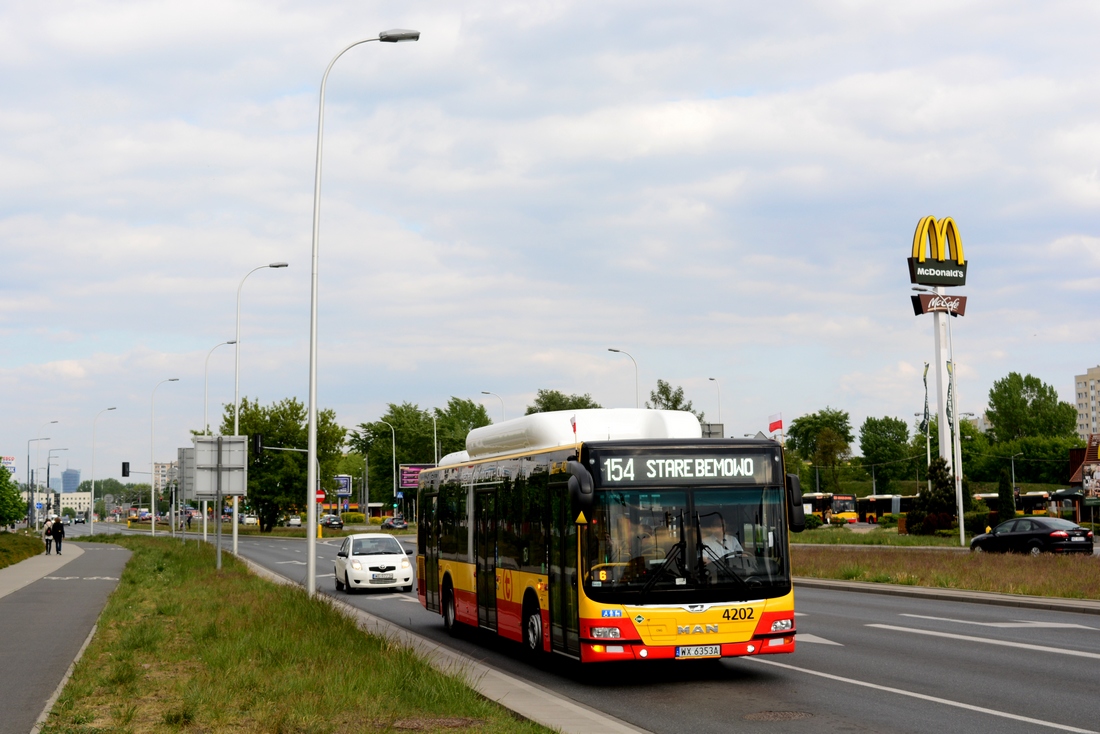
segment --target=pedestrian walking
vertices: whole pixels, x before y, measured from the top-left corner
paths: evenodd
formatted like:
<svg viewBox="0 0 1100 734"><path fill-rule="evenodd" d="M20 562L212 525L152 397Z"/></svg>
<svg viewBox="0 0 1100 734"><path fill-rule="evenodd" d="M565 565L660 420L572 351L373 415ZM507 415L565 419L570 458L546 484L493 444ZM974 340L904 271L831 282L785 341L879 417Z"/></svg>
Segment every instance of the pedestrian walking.
<svg viewBox="0 0 1100 734"><path fill-rule="evenodd" d="M190 531L192 520L192 515L188 512L186 519L186 527L188 531Z"/></svg>
<svg viewBox="0 0 1100 734"><path fill-rule="evenodd" d="M43 528L43 539L46 547L45 554L50 556L53 538L52 533L52 527L53 523L51 519L48 518Z"/></svg>
<svg viewBox="0 0 1100 734"><path fill-rule="evenodd" d="M60 518L54 522L51 531L57 555L61 555L62 540L65 536L64 525Z"/></svg>

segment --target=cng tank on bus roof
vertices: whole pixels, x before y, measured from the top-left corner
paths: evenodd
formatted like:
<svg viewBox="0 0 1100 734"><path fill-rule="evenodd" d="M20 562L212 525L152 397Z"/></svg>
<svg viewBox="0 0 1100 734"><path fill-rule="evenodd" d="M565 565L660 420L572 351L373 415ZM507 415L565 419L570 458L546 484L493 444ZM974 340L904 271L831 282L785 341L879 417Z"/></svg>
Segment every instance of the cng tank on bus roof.
<svg viewBox="0 0 1100 734"><path fill-rule="evenodd" d="M467 436L466 447L470 459L486 458L491 456L553 448L588 441L652 439L670 438L685 439L698 439L702 437L701 425L693 413L682 411L639 409L582 409L539 413L472 430ZM575 418L575 433L572 422Z"/></svg>
<svg viewBox="0 0 1100 734"><path fill-rule="evenodd" d="M447 454L440 459L438 466L444 466L467 463L470 458L468 453L464 450L461 451L453 452Z"/></svg>

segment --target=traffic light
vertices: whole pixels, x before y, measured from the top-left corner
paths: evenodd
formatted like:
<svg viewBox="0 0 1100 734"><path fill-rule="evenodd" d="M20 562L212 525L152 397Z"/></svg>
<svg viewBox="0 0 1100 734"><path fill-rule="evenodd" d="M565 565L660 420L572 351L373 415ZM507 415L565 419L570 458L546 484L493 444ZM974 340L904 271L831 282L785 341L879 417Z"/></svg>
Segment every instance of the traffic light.
<svg viewBox="0 0 1100 734"><path fill-rule="evenodd" d="M122 462L122 471L121 473L122 477L130 477L130 462Z"/></svg>
<svg viewBox="0 0 1100 734"><path fill-rule="evenodd" d="M263 443L261 434L250 434L251 448L251 452L255 458L262 455L263 451Z"/></svg>
<svg viewBox="0 0 1100 734"><path fill-rule="evenodd" d="M392 506L394 507L392 508L396 508L398 507L398 503L394 502Z"/></svg>

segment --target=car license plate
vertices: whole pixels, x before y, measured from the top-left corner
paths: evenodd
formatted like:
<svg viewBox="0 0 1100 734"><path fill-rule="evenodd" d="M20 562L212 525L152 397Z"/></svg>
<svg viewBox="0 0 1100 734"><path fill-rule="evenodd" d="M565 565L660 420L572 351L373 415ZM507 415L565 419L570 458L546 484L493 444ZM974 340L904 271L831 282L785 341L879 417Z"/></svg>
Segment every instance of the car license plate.
<svg viewBox="0 0 1100 734"><path fill-rule="evenodd" d="M717 657L721 657L721 647L718 645L702 645L698 646L677 646L675 656L677 659L686 658L694 658Z"/></svg>
<svg viewBox="0 0 1100 734"><path fill-rule="evenodd" d="M374 573L371 578L378 579L393 579L394 577L393 573Z"/></svg>
<svg viewBox="0 0 1100 734"><path fill-rule="evenodd" d="M1072 536L1071 541L1078 541L1083 542L1087 539L1084 537L1073 537Z"/></svg>

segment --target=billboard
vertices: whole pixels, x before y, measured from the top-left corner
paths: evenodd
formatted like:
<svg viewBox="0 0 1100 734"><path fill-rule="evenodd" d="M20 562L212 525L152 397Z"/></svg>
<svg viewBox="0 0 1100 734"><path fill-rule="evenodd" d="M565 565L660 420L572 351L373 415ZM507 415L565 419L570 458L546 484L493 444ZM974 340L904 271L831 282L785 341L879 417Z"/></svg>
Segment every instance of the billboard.
<svg viewBox="0 0 1100 734"><path fill-rule="evenodd" d="M1082 490L1085 497L1100 497L1100 434L1088 434L1087 445L1084 461L1081 467Z"/></svg>
<svg viewBox="0 0 1100 734"><path fill-rule="evenodd" d="M337 497L350 497L352 493L352 487L351 476L347 475L335 475L334 479L337 481Z"/></svg>
<svg viewBox="0 0 1100 734"><path fill-rule="evenodd" d="M7 469L9 473L13 478L16 474L16 460L14 456L0 456L0 465Z"/></svg>
<svg viewBox="0 0 1100 734"><path fill-rule="evenodd" d="M399 467L400 472L398 485L400 489L416 489L418 486L419 474L422 470L427 469L434 468L435 464L401 464Z"/></svg>

